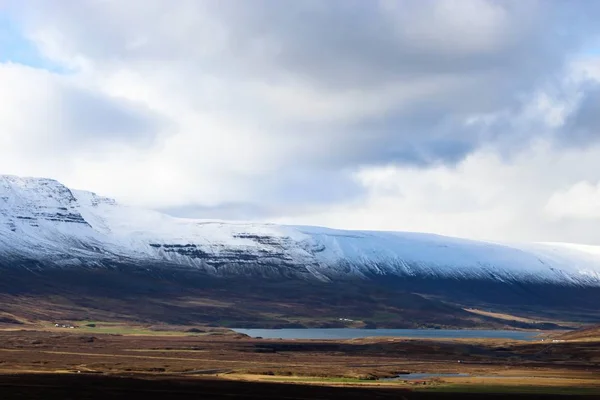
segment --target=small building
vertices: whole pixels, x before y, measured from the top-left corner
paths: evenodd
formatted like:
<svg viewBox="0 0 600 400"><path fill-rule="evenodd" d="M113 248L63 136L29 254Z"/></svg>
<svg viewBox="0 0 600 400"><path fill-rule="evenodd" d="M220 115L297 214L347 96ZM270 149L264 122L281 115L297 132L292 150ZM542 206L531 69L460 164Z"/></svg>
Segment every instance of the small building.
<svg viewBox="0 0 600 400"><path fill-rule="evenodd" d="M71 324L63 324L55 323L54 326L60 328L72 329L76 328L76 326Z"/></svg>

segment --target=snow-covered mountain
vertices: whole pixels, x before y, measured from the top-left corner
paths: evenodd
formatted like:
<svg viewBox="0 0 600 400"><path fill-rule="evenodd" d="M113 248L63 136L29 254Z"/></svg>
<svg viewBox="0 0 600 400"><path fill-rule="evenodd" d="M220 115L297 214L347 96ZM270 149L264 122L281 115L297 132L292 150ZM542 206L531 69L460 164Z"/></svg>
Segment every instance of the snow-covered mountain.
<svg viewBox="0 0 600 400"><path fill-rule="evenodd" d="M271 224L219 222L176 218L153 211L128 207L90 192L69 189L55 180L9 176L0 176L0 259L5 266L45 268L64 268L103 267L114 263L198 270L220 276L237 275L299 277L308 279L333 280L352 277L395 276L493 280L499 282L523 282L600 287L600 247L552 243L520 244L506 244L466 240L421 233L347 231L305 226L283 226Z"/></svg>

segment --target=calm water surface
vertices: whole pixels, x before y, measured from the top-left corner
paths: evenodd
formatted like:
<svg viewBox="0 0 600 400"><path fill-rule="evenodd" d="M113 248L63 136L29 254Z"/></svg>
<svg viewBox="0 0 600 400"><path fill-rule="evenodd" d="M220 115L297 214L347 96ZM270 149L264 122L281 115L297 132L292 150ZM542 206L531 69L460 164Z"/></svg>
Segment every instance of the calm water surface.
<svg viewBox="0 0 600 400"><path fill-rule="evenodd" d="M419 380L432 378L453 377L468 377L470 374L462 373L411 373L407 374L403 374L398 376L394 378L388 378L380 379L385 381L396 380Z"/></svg>
<svg viewBox="0 0 600 400"><path fill-rule="evenodd" d="M233 329L237 332L246 334L252 337L260 337L268 339L350 339L379 336L421 338L450 338L454 339L467 338L495 338L519 340L533 340L538 332L513 331L493 330L448 330L426 329L365 329L343 328L333 328L331 329Z"/></svg>

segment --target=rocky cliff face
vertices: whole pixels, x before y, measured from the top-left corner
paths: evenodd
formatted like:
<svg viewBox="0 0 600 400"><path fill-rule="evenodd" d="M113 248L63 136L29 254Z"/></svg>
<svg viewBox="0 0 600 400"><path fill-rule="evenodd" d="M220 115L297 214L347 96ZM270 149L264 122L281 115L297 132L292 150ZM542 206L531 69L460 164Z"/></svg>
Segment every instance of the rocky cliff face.
<svg viewBox="0 0 600 400"><path fill-rule="evenodd" d="M1 176L0 181L0 214L3 223L11 232L16 232L18 228L30 227L39 228L40 221L59 223L71 223L88 225L78 210L78 202L69 189L55 181L47 179L21 178L10 176Z"/></svg>

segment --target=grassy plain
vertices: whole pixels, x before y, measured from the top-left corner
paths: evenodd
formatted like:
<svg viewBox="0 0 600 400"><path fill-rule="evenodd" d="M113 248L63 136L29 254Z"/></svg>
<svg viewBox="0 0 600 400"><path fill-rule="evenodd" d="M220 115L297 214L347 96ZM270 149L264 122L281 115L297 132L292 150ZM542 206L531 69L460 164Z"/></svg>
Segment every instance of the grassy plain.
<svg viewBox="0 0 600 400"><path fill-rule="evenodd" d="M73 376L73 381L89 375L104 377L126 377L155 381L191 381L199 385L207 379L216 380L218 388L235 387L239 384L255 384L338 387L396 391L406 398L414 398L419 393L432 396L461 393L542 395L559 394L600 396L600 342L574 340L555 343L538 340L531 342L510 341L497 339L445 340L394 338L371 338L348 340L283 340L253 339L222 328L173 326L158 326L83 320L72 322L79 328L57 328L48 323L28 330L11 325L0 331L0 391L5 378L17 374L57 374ZM401 377L409 373L461 373L469 376L408 380ZM25 381L36 380L29 375L23 375ZM21 384L13 382L10 387L22 388ZM394 381L383 379L397 377ZM269 386L257 386L266 390Z"/></svg>

